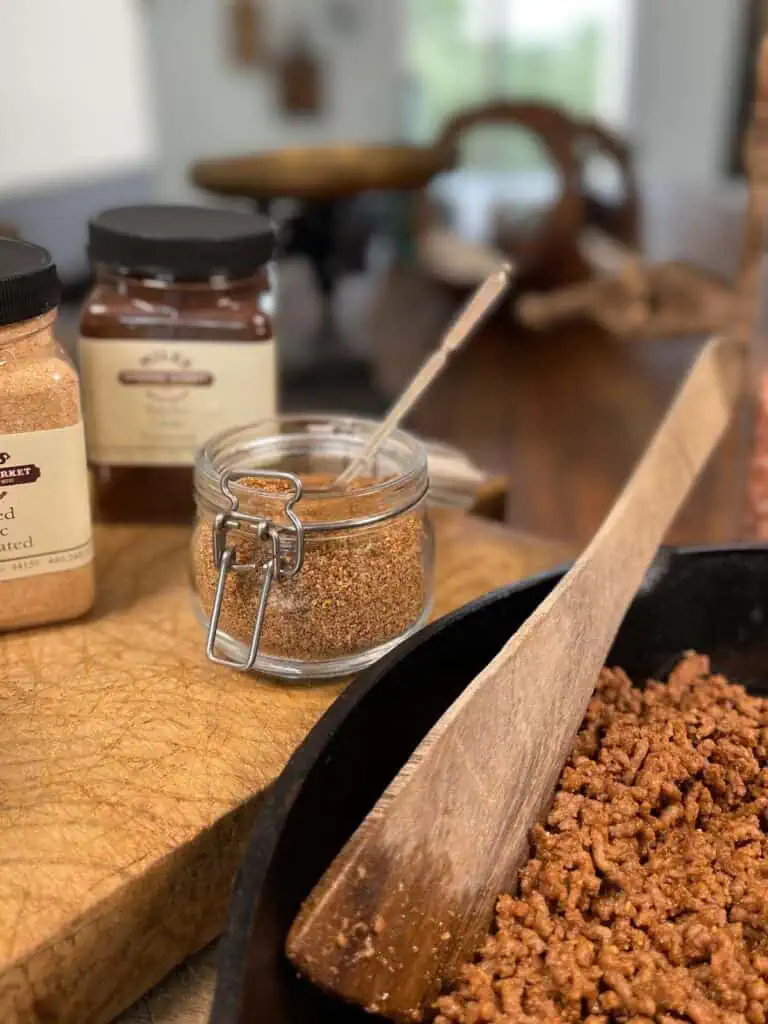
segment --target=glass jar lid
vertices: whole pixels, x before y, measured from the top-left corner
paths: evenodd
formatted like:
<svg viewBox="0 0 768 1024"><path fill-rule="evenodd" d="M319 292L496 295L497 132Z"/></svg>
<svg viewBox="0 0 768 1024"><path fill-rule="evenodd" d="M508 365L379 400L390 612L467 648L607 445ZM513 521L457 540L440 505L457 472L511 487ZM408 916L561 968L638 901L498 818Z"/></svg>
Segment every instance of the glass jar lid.
<svg viewBox="0 0 768 1024"><path fill-rule="evenodd" d="M109 209L96 217L89 224L89 257L92 262L117 267L131 275L145 277L169 277L182 281L204 281L217 274L234 279L247 277L255 273L273 258L276 245L276 232L271 221L262 215L187 205L141 205Z"/></svg>

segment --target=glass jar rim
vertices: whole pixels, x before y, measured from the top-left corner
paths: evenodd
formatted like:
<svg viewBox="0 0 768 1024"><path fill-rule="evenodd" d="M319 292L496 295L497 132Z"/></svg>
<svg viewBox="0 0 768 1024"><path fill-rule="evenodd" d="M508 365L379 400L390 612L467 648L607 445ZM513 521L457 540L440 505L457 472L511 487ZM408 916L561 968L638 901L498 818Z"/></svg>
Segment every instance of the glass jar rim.
<svg viewBox="0 0 768 1024"><path fill-rule="evenodd" d="M199 498L213 495L224 498L221 486L224 473L229 470L251 468L237 460L239 456L259 450L274 456L274 450L281 440L293 438L296 446L302 441L306 449L307 442L346 438L361 450L365 442L380 424L379 420L335 413L281 414L240 427L223 431L209 439L198 454L195 472L195 488ZM386 456L399 467L397 472L375 483L337 493L326 490L305 489L303 497L330 503L338 502L340 510L351 496L356 499L400 494L401 499L395 513L414 505L414 488L426 493L428 478L427 452L424 445L408 431L397 429L382 445L378 452L379 457ZM273 501L280 500L280 496L274 492L235 482L230 484L232 492L238 499L259 498ZM340 520L324 523L324 528L330 530L356 521L356 517L342 516ZM283 429L303 426L307 427L306 431ZM253 467L253 475L258 476L258 467Z"/></svg>

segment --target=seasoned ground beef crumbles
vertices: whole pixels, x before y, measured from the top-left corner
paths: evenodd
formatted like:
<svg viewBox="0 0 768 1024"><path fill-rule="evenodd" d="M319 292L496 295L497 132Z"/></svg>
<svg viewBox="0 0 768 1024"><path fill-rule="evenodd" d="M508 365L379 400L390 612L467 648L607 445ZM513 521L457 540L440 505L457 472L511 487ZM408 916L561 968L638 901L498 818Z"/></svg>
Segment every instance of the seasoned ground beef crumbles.
<svg viewBox="0 0 768 1024"><path fill-rule="evenodd" d="M768 700L749 696L743 688L711 673L708 658L689 654L665 684L650 682L644 691L634 690L622 670L603 672L545 824L535 830L533 855L521 873L518 896L505 895L498 900L496 928L474 963L466 966L454 991L440 999L438 1022L518 1024L679 1024L766 1024L768 1020Z"/></svg>

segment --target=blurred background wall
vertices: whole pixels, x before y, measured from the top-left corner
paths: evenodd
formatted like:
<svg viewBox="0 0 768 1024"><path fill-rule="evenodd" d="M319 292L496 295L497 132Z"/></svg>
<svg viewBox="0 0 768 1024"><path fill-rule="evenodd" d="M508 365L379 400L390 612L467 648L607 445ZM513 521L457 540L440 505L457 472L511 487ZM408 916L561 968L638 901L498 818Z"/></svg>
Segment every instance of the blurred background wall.
<svg viewBox="0 0 768 1024"><path fill-rule="evenodd" d="M189 163L201 157L287 146L355 142L386 142L401 136L403 47L405 31L399 0L344 0L345 11L355 31L337 31L327 3L313 0L280 0L264 6L270 44L277 52L291 43L299 30L311 39L327 70L322 116L292 120L281 115L268 77L235 67L228 58L227 37L229 26L221 0L142 0L156 106L155 111L159 139L156 186L159 194L167 198L195 198L186 180Z"/></svg>
<svg viewBox="0 0 768 1024"><path fill-rule="evenodd" d="M74 278L83 272L84 219L97 207L148 196L153 191L153 99L149 92L144 55L146 26L142 4L131 0L26 0L4 4L0 13L0 220L7 220L28 238L44 240L54 253L65 277Z"/></svg>
<svg viewBox="0 0 768 1024"><path fill-rule="evenodd" d="M638 160L648 173L683 179L711 180L723 177L725 172L723 140L727 139L730 121L736 110L736 84L741 63L748 4L739 0L640 0L636 4L632 47L634 67L630 89L626 128L631 133Z"/></svg>
<svg viewBox="0 0 768 1024"><path fill-rule="evenodd" d="M326 70L324 108L313 118L286 118L279 110L270 73L236 67L228 52L229 0L25 0L3 4L0 13L0 217L52 248L65 278L76 279L87 271L82 257L83 221L97 208L147 197L188 200L196 197L187 177L189 163L199 158L304 144L427 139L449 110L499 94L544 97L604 118L633 142L637 168L648 191L661 187L665 196L644 228L652 256L707 243L706 229L685 219L690 196L704 193L738 221L743 204L743 185L730 174L732 123L740 102L750 0L482 0L262 0L270 46L279 51L301 31L309 37ZM728 231L713 259L721 270L733 259ZM666 229L665 203L679 207L676 238Z"/></svg>

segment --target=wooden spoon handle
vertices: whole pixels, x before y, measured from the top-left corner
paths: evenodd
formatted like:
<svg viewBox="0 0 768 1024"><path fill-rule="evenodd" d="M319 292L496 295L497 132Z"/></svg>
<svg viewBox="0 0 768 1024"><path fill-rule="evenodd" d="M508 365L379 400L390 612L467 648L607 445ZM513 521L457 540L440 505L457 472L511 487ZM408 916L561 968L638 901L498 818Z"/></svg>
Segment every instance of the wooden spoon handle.
<svg viewBox="0 0 768 1024"><path fill-rule="evenodd" d="M508 262L496 266L480 285L444 335L439 346L427 359L390 410L386 417L370 437L362 452L349 463L336 480L334 486L338 488L347 485L362 471L379 448L398 426L440 374L456 351L465 344L482 321L497 304L508 287L514 268Z"/></svg>
<svg viewBox="0 0 768 1024"><path fill-rule="evenodd" d="M518 868L527 855L530 829L546 809L619 625L676 513L728 425L738 389L740 361L735 345L714 339L702 350L674 403L608 518L575 566L433 728L314 891L295 922L287 943L290 957L315 982L359 1004L401 1020L413 1020L472 955L489 926L496 895L514 885Z"/></svg>
<svg viewBox="0 0 768 1024"><path fill-rule="evenodd" d="M581 581L597 575L602 582L598 592L580 612L593 624L605 623L604 632L613 634L676 514L729 424L740 385L742 360L738 347L730 341L714 338L703 348L666 416L610 513L562 586L566 592L592 591L592 587ZM555 602L556 592L549 600Z"/></svg>

